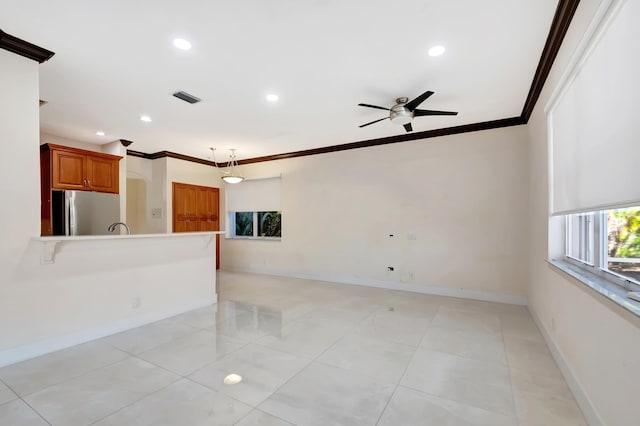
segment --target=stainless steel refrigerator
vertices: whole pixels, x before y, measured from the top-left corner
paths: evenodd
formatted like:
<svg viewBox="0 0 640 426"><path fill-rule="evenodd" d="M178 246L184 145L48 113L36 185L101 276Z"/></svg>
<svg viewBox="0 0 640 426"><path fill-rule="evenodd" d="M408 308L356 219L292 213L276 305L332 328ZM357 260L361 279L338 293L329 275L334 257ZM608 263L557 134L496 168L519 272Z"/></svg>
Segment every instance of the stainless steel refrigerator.
<svg viewBox="0 0 640 426"><path fill-rule="evenodd" d="M110 224L120 221L120 204L119 195L115 194L85 191L61 191L53 190L52 195L52 227L53 235L71 236L86 235L100 235L111 234L106 230Z"/></svg>

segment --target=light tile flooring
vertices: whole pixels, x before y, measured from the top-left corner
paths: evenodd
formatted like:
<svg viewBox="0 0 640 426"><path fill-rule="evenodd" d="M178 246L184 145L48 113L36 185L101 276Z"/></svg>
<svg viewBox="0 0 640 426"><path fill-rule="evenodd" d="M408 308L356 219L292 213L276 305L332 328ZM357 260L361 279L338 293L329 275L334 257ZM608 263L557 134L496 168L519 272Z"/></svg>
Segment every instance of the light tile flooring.
<svg viewBox="0 0 640 426"><path fill-rule="evenodd" d="M524 307L261 275L219 273L219 304L0 369L0 425L181 425L382 425L386 426L417 425L449 426L454 425L538 425L543 426L586 425L585 421L531 317ZM240 384L226 385L222 380L233 372L244 377Z"/></svg>

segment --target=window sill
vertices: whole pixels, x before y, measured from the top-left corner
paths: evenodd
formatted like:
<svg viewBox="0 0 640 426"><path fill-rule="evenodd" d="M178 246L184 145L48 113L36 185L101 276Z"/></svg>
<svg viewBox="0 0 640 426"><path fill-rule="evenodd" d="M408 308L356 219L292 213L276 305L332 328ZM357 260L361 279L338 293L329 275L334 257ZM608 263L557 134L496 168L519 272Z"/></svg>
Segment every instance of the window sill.
<svg viewBox="0 0 640 426"><path fill-rule="evenodd" d="M239 236L226 236L225 239L230 240L250 240L269 241L281 241L282 237L259 237Z"/></svg>
<svg viewBox="0 0 640 426"><path fill-rule="evenodd" d="M629 291L619 286L600 277L571 264L560 260L552 259L548 259L547 262L561 271L584 284L601 295L640 318L640 303L629 298L627 294Z"/></svg>

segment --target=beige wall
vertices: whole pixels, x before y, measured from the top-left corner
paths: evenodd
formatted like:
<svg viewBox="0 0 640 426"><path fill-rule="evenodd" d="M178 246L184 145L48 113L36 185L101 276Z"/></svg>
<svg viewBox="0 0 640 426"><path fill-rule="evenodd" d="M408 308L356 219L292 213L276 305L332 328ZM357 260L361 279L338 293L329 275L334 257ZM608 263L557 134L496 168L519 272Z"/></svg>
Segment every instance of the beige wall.
<svg viewBox="0 0 640 426"><path fill-rule="evenodd" d="M522 227L527 221L526 167L526 132L524 126L514 127L278 161L240 166L246 178L261 178L282 175L283 239L279 241L224 240L221 249L222 268L230 269L302 276L338 281L438 292L463 296L523 302L526 294L526 243ZM395 272L387 272L387 266L394 266Z"/></svg>
<svg viewBox="0 0 640 426"><path fill-rule="evenodd" d="M528 294L531 312L539 319L552 349L558 354L576 394L592 424L600 424L625 426L639 423L635 401L640 393L640 374L637 369L637 356L640 352L640 320L552 267L545 262L549 245L556 245L554 239L558 238L557 231L550 232L548 225L548 201L547 132L546 117L543 110L550 95L556 86L586 28L593 16L600 2L595 0L582 0L562 49L527 127L529 136L528 152L530 175L529 179L531 222L529 230L530 248L530 284Z"/></svg>
<svg viewBox="0 0 640 426"><path fill-rule="evenodd" d="M135 179L127 178L127 200L126 204L127 212L127 223L131 230L131 234L146 234L148 221L147 216L147 182L143 179Z"/></svg>

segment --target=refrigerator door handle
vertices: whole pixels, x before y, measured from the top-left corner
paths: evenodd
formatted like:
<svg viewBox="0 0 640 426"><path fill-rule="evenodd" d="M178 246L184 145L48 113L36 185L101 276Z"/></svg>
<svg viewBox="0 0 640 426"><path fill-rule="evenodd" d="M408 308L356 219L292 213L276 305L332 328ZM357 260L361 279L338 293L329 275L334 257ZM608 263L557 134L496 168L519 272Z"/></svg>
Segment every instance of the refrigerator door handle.
<svg viewBox="0 0 640 426"><path fill-rule="evenodd" d="M66 228L64 233L68 236L76 234L76 222L75 201L73 197L74 193L70 191L65 191L65 209L67 213L67 219L65 222Z"/></svg>

